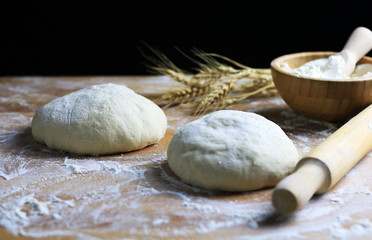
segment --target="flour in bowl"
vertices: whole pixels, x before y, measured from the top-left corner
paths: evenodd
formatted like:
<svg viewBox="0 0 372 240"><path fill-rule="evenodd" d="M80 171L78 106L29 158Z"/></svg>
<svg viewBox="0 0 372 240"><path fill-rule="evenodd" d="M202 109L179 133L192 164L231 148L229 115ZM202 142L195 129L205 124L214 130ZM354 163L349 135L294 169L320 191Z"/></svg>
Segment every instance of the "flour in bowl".
<svg viewBox="0 0 372 240"><path fill-rule="evenodd" d="M327 58L321 58L310 61L304 64L297 68L292 69L285 61L281 66L282 70L295 74L297 76L316 78L325 79L336 79L334 80L348 79L362 77L372 77L372 64L361 64L357 65L354 72L349 76L343 75L342 72L345 66L345 60L341 56L336 54L331 56Z"/></svg>

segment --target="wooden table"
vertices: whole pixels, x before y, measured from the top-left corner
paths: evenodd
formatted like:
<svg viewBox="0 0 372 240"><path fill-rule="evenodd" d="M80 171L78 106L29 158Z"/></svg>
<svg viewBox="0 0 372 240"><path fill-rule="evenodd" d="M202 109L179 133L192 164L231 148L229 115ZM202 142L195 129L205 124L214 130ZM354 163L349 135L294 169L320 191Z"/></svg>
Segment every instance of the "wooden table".
<svg viewBox="0 0 372 240"><path fill-rule="evenodd" d="M165 110L168 121L167 133L160 143L134 152L95 157L74 155L51 150L35 141L30 132L31 119L39 107L57 97L93 84L110 82L123 84L157 103L160 95L180 85L165 76L127 77L0 77L0 223L0 239L26 239L30 238L57 239L372 239L372 157L370 153L350 171L329 193L313 198L305 208L292 215L283 215L275 212L271 204L272 188L255 191L231 193L207 191L184 184L171 172L167 164L166 151L169 141L177 129L196 118L188 108L169 108ZM285 104L279 96L252 98L229 107L231 109L256 112L279 124L293 141L302 156L336 130L339 125L333 123L314 121L298 115Z"/></svg>

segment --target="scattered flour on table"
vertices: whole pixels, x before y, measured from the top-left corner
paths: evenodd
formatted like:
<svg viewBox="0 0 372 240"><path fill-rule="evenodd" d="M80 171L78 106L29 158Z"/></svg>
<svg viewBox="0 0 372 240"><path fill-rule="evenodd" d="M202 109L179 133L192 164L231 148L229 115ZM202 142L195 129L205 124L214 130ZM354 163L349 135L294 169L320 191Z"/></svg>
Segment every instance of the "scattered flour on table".
<svg viewBox="0 0 372 240"><path fill-rule="evenodd" d="M159 238L179 237L186 239L190 234L208 238L212 233L214 237L225 230L237 235L229 239L306 239L315 232L322 232L331 239L350 239L357 237L370 236L372 232L371 221L364 213L372 213L372 206L357 206L349 204L351 200L368 202L372 201L371 187L367 184L372 180L366 176L360 185L348 184L348 178L353 178L357 172L353 170L347 174L345 180L330 192L312 201L290 219L275 215L268 196L262 197L268 192L246 192L239 195L248 197L236 200L231 196L218 192L206 190L188 185L173 177L168 171L165 152L144 160L139 158L127 162L124 155L113 156L109 161L94 157L84 158L54 152L42 151L45 155L56 154L56 159L46 161L33 150L31 143L25 140L16 151L8 151L10 144L28 137L24 130L9 130L0 131L0 173L8 180L0 179L0 183L15 183L9 188L0 188L0 225L12 233L35 238L61 235L74 236L78 239L100 239L108 233L114 231L136 236L140 238L149 235ZM281 126L288 134L303 153L312 148L311 135L315 134L318 142L336 130L336 125L323 122L311 121L298 115L291 110L284 110L279 115ZM39 157L29 160L22 152L26 150ZM52 168L54 172L44 172L38 168L43 167ZM33 175L32 181L27 181L24 175ZM274 218L277 225L269 225L269 220ZM358 214L363 216L359 219L353 219ZM179 224L173 225L175 219L179 220ZM245 232L245 237L238 233Z"/></svg>
<svg viewBox="0 0 372 240"><path fill-rule="evenodd" d="M9 231L15 235L22 233L26 236L29 235L25 233L23 228L28 226L32 224L32 221L40 217L46 216L50 216L54 219L61 219L61 216L57 213L50 214L50 208L55 207L62 207L66 206L71 208L75 206L74 200L64 200L59 198L55 196L51 196L48 201L42 201L35 198L35 193L31 193L21 197L14 198L14 202L0 203L0 225L4 227Z"/></svg>
<svg viewBox="0 0 372 240"><path fill-rule="evenodd" d="M338 221L335 222L330 229L330 234L333 238L340 239L351 239L359 237L367 236L371 236L372 232L372 222L368 219L361 219L356 221L351 219L349 218L351 217L342 217L342 216L337 218Z"/></svg>
<svg viewBox="0 0 372 240"><path fill-rule="evenodd" d="M113 174L117 174L125 172L125 173L134 174L139 174L139 170L134 170L129 167L125 165L123 165L113 161L99 161L92 159L83 160L79 159L77 160L66 157L62 165L63 166L67 167L72 173L84 173L88 172L106 170Z"/></svg>

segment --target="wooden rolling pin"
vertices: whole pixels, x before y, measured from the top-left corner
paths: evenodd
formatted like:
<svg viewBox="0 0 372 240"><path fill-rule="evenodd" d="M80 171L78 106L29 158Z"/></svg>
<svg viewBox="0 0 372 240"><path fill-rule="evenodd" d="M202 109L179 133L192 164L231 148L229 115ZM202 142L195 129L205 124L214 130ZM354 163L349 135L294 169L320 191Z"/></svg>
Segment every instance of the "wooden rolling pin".
<svg viewBox="0 0 372 240"><path fill-rule="evenodd" d="M285 178L275 187L272 197L272 203L277 210L284 213L291 213L303 207L311 198L315 193L320 194L324 193L334 186L350 169L372 149L372 104L360 113L349 121L319 145L313 149L297 163L295 172Z"/></svg>

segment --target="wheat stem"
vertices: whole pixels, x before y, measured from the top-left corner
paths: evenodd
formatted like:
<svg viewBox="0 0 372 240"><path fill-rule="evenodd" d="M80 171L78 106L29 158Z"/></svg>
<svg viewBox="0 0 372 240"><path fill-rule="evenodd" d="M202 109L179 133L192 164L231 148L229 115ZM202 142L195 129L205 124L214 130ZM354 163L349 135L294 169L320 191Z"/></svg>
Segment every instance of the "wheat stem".
<svg viewBox="0 0 372 240"><path fill-rule="evenodd" d="M272 78L270 69L264 68L252 68L239 63L233 60L218 54L212 53L206 53L196 49L192 50L193 54L202 61L199 61L191 57L180 51L186 57L198 65L197 73L191 74L184 71L179 68L162 53L154 48L149 48L156 57L147 57L152 63L150 70L170 77L185 86L181 89L170 91L161 98L169 103L167 106L174 104L182 105L186 103L195 103L196 106L194 114L198 115L203 114L212 109L214 110L224 108L234 103L241 101L255 95L268 91L275 92L275 87ZM237 68L219 62L216 58L219 58L233 65ZM235 95L229 96L233 91Z"/></svg>
<svg viewBox="0 0 372 240"><path fill-rule="evenodd" d="M195 115L199 115L204 113L208 111L210 107L214 103L219 100L222 100L225 96L229 94L234 87L238 79L232 79L232 80L225 82L224 82L220 85L214 86L214 87L211 92L202 99L197 106L195 111Z"/></svg>

